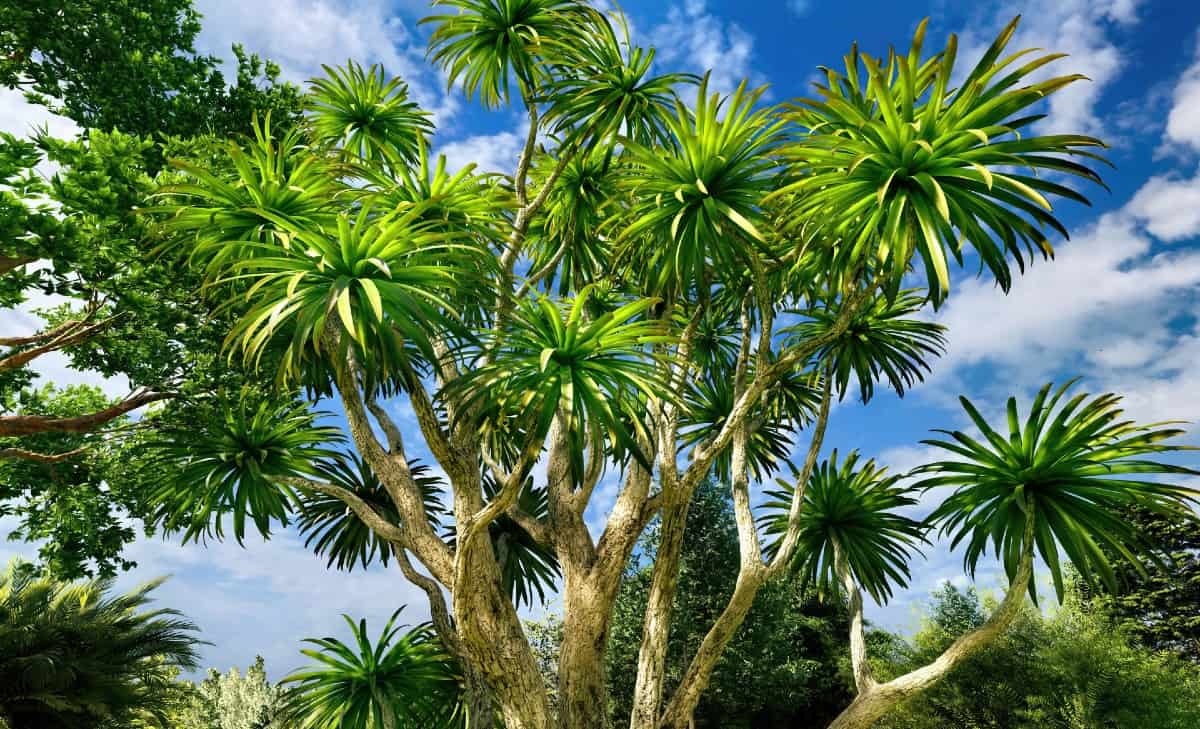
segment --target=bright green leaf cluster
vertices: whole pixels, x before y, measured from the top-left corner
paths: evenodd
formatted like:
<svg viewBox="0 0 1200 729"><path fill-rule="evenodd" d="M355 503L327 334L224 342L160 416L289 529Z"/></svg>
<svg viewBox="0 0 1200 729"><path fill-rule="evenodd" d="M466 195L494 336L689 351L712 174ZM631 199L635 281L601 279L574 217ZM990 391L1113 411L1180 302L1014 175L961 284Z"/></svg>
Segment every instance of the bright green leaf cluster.
<svg viewBox="0 0 1200 729"><path fill-rule="evenodd" d="M1162 442L1184 433L1170 422L1141 425L1121 418L1120 397L1109 393L1089 399L1085 392L1062 401L1074 383L1070 382L1054 390L1051 383L1041 387L1022 425L1014 397L1007 402L1007 437L991 427L970 401L960 397L964 409L982 436L982 440L961 431L941 431L952 439L923 441L957 457L927 465L914 472L926 476L917 486L926 489L950 487L955 491L930 515L930 522L952 537L953 548L965 543L964 566L971 575L988 546L1002 559L1010 578L1015 574L1024 543L1027 520L1033 518L1035 548L1050 569L1060 601L1064 591L1060 555L1060 548L1089 584L1098 578L1111 589L1115 589L1114 571L1106 548L1135 564L1134 553L1154 551L1122 513L1133 506L1177 518L1193 518L1187 503L1196 501L1196 492L1180 486L1145 479L1151 475L1198 475L1197 471L1146 457L1194 449ZM1029 591L1036 596L1033 580Z"/></svg>

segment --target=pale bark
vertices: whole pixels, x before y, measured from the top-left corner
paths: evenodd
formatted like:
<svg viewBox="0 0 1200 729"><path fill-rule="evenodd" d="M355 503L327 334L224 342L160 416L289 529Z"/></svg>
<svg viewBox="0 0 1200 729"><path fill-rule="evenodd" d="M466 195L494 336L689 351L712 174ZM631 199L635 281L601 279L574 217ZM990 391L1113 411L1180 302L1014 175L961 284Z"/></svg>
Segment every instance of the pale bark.
<svg viewBox="0 0 1200 729"><path fill-rule="evenodd" d="M956 667L994 641L1008 629L1019 613L1033 575L1034 545L1033 535L1034 515L1031 506L1026 518L1022 556L1013 579L1003 600L983 625L958 639L931 663L885 683L875 683L867 664L861 595L851 579L847 582L854 588L849 605L851 612L851 652L856 680L865 679L859 686L857 698L830 725L829 729L868 729L900 704L935 685Z"/></svg>

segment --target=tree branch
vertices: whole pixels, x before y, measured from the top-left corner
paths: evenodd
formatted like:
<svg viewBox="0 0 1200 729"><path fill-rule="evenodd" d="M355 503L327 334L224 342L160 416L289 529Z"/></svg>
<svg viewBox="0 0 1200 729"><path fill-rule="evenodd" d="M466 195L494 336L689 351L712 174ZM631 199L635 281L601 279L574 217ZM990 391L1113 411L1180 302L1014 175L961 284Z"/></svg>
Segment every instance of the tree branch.
<svg viewBox="0 0 1200 729"><path fill-rule="evenodd" d="M10 370L22 366L36 358L51 351L55 351L82 341L109 326L118 317L112 317L87 326L82 326L83 322L68 322L46 334L59 332L52 340L40 346L12 354L0 360L0 371Z"/></svg>
<svg viewBox="0 0 1200 729"><path fill-rule="evenodd" d="M44 463L56 463L64 461L86 452L87 448L83 447L62 453L56 454L44 454L28 450L17 448L6 448L0 449L0 460L7 459L21 459Z"/></svg>
<svg viewBox="0 0 1200 729"><path fill-rule="evenodd" d="M1015 575L1001 603L982 626L960 637L937 658L929 664L882 684L869 684L833 722L828 729L859 729L872 726L887 713L902 702L928 689L945 677L948 673L1000 636L1012 623L1019 613L1033 575L1034 551L1034 514L1032 504L1028 503L1021 557Z"/></svg>
<svg viewBox="0 0 1200 729"><path fill-rule="evenodd" d="M296 488L319 492L340 500L369 528L385 540L395 545L407 544L410 536L402 524L394 524L388 521L363 500L351 491L332 484L297 476L280 478L281 482Z"/></svg>
<svg viewBox="0 0 1200 729"><path fill-rule="evenodd" d="M38 260L36 257L22 256L0 256L0 275L6 274L15 269Z"/></svg>
<svg viewBox="0 0 1200 729"><path fill-rule="evenodd" d="M109 422L146 404L176 397L176 393L166 393L142 390L134 393L118 403L90 414L72 417L60 417L37 415L0 416L0 437L34 435L32 434L71 432L78 433L87 432L102 424Z"/></svg>
<svg viewBox="0 0 1200 729"><path fill-rule="evenodd" d="M867 658L862 594L850 571L846 555L840 544L834 541L835 557L835 571L847 595L850 621L849 634L851 663L857 692L861 694L873 689L876 683Z"/></svg>
<svg viewBox="0 0 1200 729"><path fill-rule="evenodd" d="M801 513L808 484L822 445L829 417L832 395L832 376L827 366L823 376L822 399L809 447L793 493L793 499L789 509L787 529L777 552L767 568L769 575L773 576L783 570L791 561L799 538Z"/></svg>

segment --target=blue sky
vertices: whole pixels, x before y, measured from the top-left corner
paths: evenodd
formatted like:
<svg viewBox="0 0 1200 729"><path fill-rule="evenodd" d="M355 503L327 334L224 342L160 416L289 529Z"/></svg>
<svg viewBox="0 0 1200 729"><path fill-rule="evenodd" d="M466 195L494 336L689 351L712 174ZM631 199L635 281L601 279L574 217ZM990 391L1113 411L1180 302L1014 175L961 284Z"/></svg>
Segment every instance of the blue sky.
<svg viewBox="0 0 1200 729"><path fill-rule="evenodd" d="M890 44L905 46L920 18L930 16L929 47L939 47L951 32L960 34L960 58L971 61L1010 17L1025 16L1014 45L1069 52L1057 70L1087 74L1092 79L1053 98L1042 129L1084 132L1109 140L1116 169L1105 174L1112 191L1091 190L1094 208L1066 204L1058 211L1074 234L1051 263L1038 262L1006 295L968 270L957 273L948 304L935 317L949 326L949 349L927 381L902 400L883 392L867 408L849 401L836 408L826 437L829 447L860 450L902 471L923 463L928 453L918 444L931 428L965 426L955 398L964 393L988 412L997 412L1010 392L1026 400L1045 381L1080 375L1089 389L1124 393L1130 413L1141 420L1200 419L1200 231L1200 3L1166 0L1071 0L989 3L786 0L708 0L629 1L624 3L637 43L657 46L662 67L699 72L712 68L716 87L731 88L741 77L769 87L774 102L804 94L819 64L837 65L854 40L865 50L882 55ZM380 622L402 603L413 622L428 615L423 596L391 569L346 575L330 572L287 530L268 543L191 545L145 540L131 548L141 567L121 579L124 585L170 572L175 577L158 593L163 604L182 609L200 624L211 645L204 660L215 667L245 666L261 653L274 677L300 666L299 639L341 632L339 612ZM226 57L233 41L278 61L289 78L303 81L325 63L380 62L410 82L414 95L435 114L440 129L434 145L458 166L472 160L487 169L511 171L523 132L520 115L512 111L485 112L451 91L424 59L424 30L415 25L428 6L420 0L196 0L206 19L199 49ZM910 629L919 604L940 581L965 582L959 559L940 543L914 564L914 583L886 606L869 605L867 617L891 629ZM72 124L25 105L13 94L0 94L0 129L19 132L45 120L59 134L72 133ZM119 395L124 383L67 370L60 358L40 363L45 376L57 382L94 382ZM1 328L33 329L37 318L20 311L5 318ZM607 484L588 517L600 524L615 484ZM0 543L0 560L22 552L21 544ZM978 576L983 588L998 584L992 565ZM397 408L401 422L412 424L411 415Z"/></svg>

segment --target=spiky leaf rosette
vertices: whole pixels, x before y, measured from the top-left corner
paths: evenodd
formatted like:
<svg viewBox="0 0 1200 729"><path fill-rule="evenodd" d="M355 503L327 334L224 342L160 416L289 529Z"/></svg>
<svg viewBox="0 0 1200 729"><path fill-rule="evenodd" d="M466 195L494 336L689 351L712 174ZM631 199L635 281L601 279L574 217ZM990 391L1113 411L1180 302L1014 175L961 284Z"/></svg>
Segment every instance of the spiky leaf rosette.
<svg viewBox="0 0 1200 729"><path fill-rule="evenodd" d="M514 76L522 93L530 93L544 74L540 65L547 56L562 48L582 47L589 32L604 20L582 0L435 0L434 5L455 8L457 13L430 16L422 19L421 24L432 23L436 26L430 38L429 47L432 60L447 73L449 87L460 81L469 100L476 95L486 107L495 108L510 100L510 82Z"/></svg>
<svg viewBox="0 0 1200 729"><path fill-rule="evenodd" d="M700 80L692 74L674 73L651 75L655 51L634 46L629 39L629 30L624 15L619 15L618 19L621 35L611 22L596 22L596 32L584 35L582 44L563 47L554 62L554 72L544 87L543 95L550 102L544 118L551 131L564 139L564 146L578 143L586 147L604 143L616 133L645 146L667 141L666 120L673 113L676 100L675 87Z"/></svg>
<svg viewBox="0 0 1200 729"><path fill-rule="evenodd" d="M297 130L291 130L278 140L273 138L269 117L253 120L254 138L241 142L231 139L225 146L229 168L224 173L179 160L171 160L172 165L194 179L190 182L163 187L160 203L147 211L162 214L162 221L175 251L190 257L193 264L207 265L210 271L218 270L243 251L235 242L250 241L262 243L276 242L294 227L318 227L331 224L337 208L333 204L340 189L328 162L312 153Z"/></svg>
<svg viewBox="0 0 1200 729"><path fill-rule="evenodd" d="M491 361L466 373L443 391L442 397L455 399L459 413L476 413L483 438L492 428L508 429L514 420L529 437L544 437L561 408L569 441L572 474L583 477L585 447L602 450L607 445L627 450L649 467L636 442L646 414L633 411L634 394L642 392L665 398L661 370L650 353L651 345L671 341L662 322L641 318L657 301L653 299L636 300L590 321L583 314L592 288L587 287L562 308L543 296L520 303L495 341L485 344Z"/></svg>
<svg viewBox="0 0 1200 729"><path fill-rule="evenodd" d="M386 566L392 557L392 545L368 527L338 498L317 492L302 492L298 509L297 528L306 538L304 545L319 556L328 556L327 566L352 572L357 562L364 570L377 560ZM339 455L316 466L317 478L355 494L391 524L400 524L400 515L386 489L359 454ZM441 501L444 485L440 479L430 475L430 468L415 460L409 464L413 479L420 490L431 525L437 528L446 510Z"/></svg>
<svg viewBox="0 0 1200 729"><path fill-rule="evenodd" d="M430 332L456 329L460 318L449 299L455 289L473 278L483 259L480 248L434 230L423 219L423 208L416 204L383 215L364 205L355 216L340 214L330 230L292 229L282 245L244 244L246 255L229 263L227 278L251 281L245 297L251 305L232 328L225 342L241 351L248 366L254 366L277 336L287 343L278 377L283 382L299 381L306 367L345 362L351 346L361 360L369 388L395 378L402 380L415 358L432 359ZM333 350L327 328L340 332Z"/></svg>
<svg viewBox="0 0 1200 729"><path fill-rule="evenodd" d="M620 179L630 198L629 208L615 222L621 226L615 241L619 255L643 277L650 275L649 290L669 296L705 280L707 267L744 269L744 259L766 243L765 217L760 207L766 195L775 188L775 163L772 158L780 142L783 124L770 109L754 109L765 88L747 92L744 82L731 96L708 95L707 77L700 83L695 113L676 101L676 114L664 122L672 140L664 147L650 147L629 141L624 149L631 166Z"/></svg>
<svg viewBox="0 0 1200 729"><path fill-rule="evenodd" d="M793 565L804 581L817 587L822 593L837 595L842 591L836 572L835 549L842 549L855 582L880 605L890 599L894 588L906 586L911 576L907 561L920 542L925 542L926 526L898 512L917 503L910 490L899 485L900 475L890 475L872 459L860 463L858 452L853 450L840 464L836 449L828 459L815 466L804 493L799 536ZM763 507L764 514L760 519L764 534L781 538L787 530L789 514L797 483L777 478L780 489L765 492L770 499ZM779 547L779 538L767 548L772 556Z"/></svg>
<svg viewBox="0 0 1200 729"><path fill-rule="evenodd" d="M408 86L397 77L387 79L381 66L373 65L367 70L352 60L343 67L322 66L326 75L312 79L308 105L311 112L309 123L314 138L322 144L337 146L351 155L366 159L399 159L409 163L414 162L427 134L434 128L428 114L408 98Z"/></svg>
<svg viewBox="0 0 1200 729"><path fill-rule="evenodd" d="M243 542L248 518L263 537L269 535L272 521L286 525L298 495L283 479L316 475L318 461L335 456L334 448L344 439L339 428L315 425L318 414L310 411L301 403L276 404L266 399L257 403L247 397L201 428L201 432L168 433L165 439L151 444L152 462L161 468L162 480L151 498L156 507L155 519L169 532L182 532L184 542L212 536L224 538L224 516L232 515L233 533L239 544Z"/></svg>
<svg viewBox="0 0 1200 729"><path fill-rule="evenodd" d="M964 567L971 575L989 546L1002 559L1010 578L1015 574L1023 545L1026 520L1033 517L1036 549L1051 571L1060 601L1063 594L1060 549L1090 585L1098 578L1111 590L1116 588L1113 569L1104 547L1134 563L1135 553L1152 554L1152 547L1123 515L1130 506L1178 518L1192 518L1188 503L1196 501L1197 492L1178 486L1146 479L1150 476L1199 474L1192 469L1147 458L1155 455L1194 450L1189 447L1162 443L1183 433L1171 423L1138 424L1122 418L1119 395L1105 394L1091 398L1084 392L1062 402L1073 385L1073 380L1055 390L1050 383L1040 389L1022 426L1015 397L1007 402L1008 436L992 428L969 400L960 397L963 408L981 434L982 441L961 431L942 431L950 440L932 439L924 443L952 453L956 459L932 463L913 472L926 477L917 486L924 489L951 487L954 491L928 519L952 539L953 548L965 543ZM1035 585L1031 579L1029 591L1036 598Z"/></svg>
<svg viewBox="0 0 1200 729"><path fill-rule="evenodd" d="M836 268L848 270L865 263L889 271L895 289L915 255L923 261L932 301L939 306L949 287L947 252L961 265L964 245L969 244L1006 292L1013 281L1008 256L1023 270L1026 256L1053 254L1044 229L1068 233L1053 214L1049 198L1058 197L1088 203L1076 190L1040 175L1046 172L1102 183L1096 172L1071 157L1101 159L1087 149L1105 146L1099 139L1073 134L1038 135L1027 128L1045 115L1031 112L1029 107L1084 76L1068 75L1028 84L1028 76L1064 54L1050 54L1027 60L1028 50L1001 57L1017 26L1016 18L999 35L955 91L950 88L958 45L952 34L945 51L926 59L921 55L926 23L920 24L908 55L890 54L886 62L858 52L855 46L846 58L844 74L825 68L826 82L817 86L818 98L798 100L787 117L804 130L782 153L795 179L776 194L789 196L792 225L818 229Z"/></svg>
<svg viewBox="0 0 1200 729"><path fill-rule="evenodd" d="M428 145L421 143L415 165L383 169L375 165L362 165L355 174L366 181L370 200L380 210L393 210L414 206L420 210L420 220L439 232L458 233L490 245L497 244L508 224L503 215L509 207L511 193L505 191L495 175L475 175L476 164L472 163L466 165L453 174L448 173L446 155L440 155L430 164Z"/></svg>
<svg viewBox="0 0 1200 729"><path fill-rule="evenodd" d="M295 729L379 729L387 726L429 729L457 729L464 726L465 711L461 703L461 677L457 666L441 645L431 625L423 624L402 633L404 626L396 623L402 608L392 615L378 639L373 642L367 632L366 619L356 622L343 614L354 638L349 645L334 637L305 640L315 648L300 651L317 664L289 675L280 684L288 686L283 695L284 714Z"/></svg>
<svg viewBox="0 0 1200 729"><path fill-rule="evenodd" d="M894 301L880 296L856 313L844 334L817 351L813 358L828 363L840 398L844 398L852 378L856 379L862 400L866 404L873 395L875 383L884 379L902 397L906 388L922 380L930 368L929 359L939 356L945 351L945 327L936 323L915 318L924 305L926 298L917 291L904 291ZM805 320L780 330L788 344L797 344L821 336L831 330L839 316L840 308L836 305L804 311Z"/></svg>
<svg viewBox="0 0 1200 729"><path fill-rule="evenodd" d="M781 378L764 393L758 412L751 416L748 426L747 459L755 479L761 479L775 472L791 451L793 434L812 418L820 403L820 390L814 386L814 379L803 372ZM707 444L721 431L735 403L732 374L728 371L717 370L691 384L685 396L686 407L680 413L680 451ZM727 446L712 463L716 477L728 481L731 477L731 451Z"/></svg>
<svg viewBox="0 0 1200 729"><path fill-rule="evenodd" d="M564 296L596 281L609 271L610 245L598 231L603 222L616 207L615 185L620 172L608 150L597 149L590 154L577 155L568 162L555 182L542 210L531 224L529 238L532 272L549 271L542 280L544 289L551 290L557 281L557 293ZM534 159L530 175L532 186L540 189L551 175L558 162L547 155L540 155Z"/></svg>

